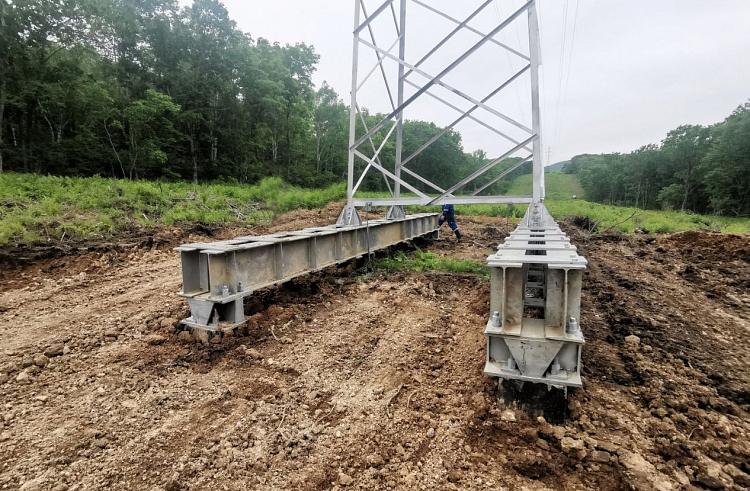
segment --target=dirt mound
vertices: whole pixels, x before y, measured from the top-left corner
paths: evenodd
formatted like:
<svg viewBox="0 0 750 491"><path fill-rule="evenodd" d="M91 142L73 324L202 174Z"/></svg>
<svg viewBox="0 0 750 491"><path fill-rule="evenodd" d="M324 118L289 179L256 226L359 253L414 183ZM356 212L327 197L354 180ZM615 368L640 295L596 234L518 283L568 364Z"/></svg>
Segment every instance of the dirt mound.
<svg viewBox="0 0 750 491"><path fill-rule="evenodd" d="M701 262L729 263L742 262L750 265L750 239L747 235L711 233L707 232L688 231L663 237L658 244L665 248L672 247L682 255L686 260Z"/></svg>
<svg viewBox="0 0 750 491"><path fill-rule="evenodd" d="M750 486L748 339L747 237L706 234L662 236L595 236L570 228L571 235L591 264L584 283L582 325L587 341L584 351L585 389L570 393L568 422L557 426L497 404L497 384L482 374L489 283L471 275L411 274L368 277L350 264L257 293L247 304L248 327L218 344L204 346L181 341L174 325L188 313L184 301L174 295L180 283L179 259L169 240L146 247L104 250L45 260L4 272L0 310L0 487L11 489L525 489L529 490L742 489ZM504 220L458 217L466 239L459 244L444 228L442 239L422 247L439 254L483 260L507 231ZM339 210L335 206L322 211L299 211L267 226L245 229L197 231L179 239L193 241L330 224Z"/></svg>

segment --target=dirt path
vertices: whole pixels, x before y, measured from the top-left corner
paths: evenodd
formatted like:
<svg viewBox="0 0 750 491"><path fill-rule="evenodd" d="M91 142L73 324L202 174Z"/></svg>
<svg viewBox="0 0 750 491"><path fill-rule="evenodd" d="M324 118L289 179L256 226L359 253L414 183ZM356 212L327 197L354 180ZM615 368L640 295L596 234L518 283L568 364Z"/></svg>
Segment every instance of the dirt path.
<svg viewBox="0 0 750 491"><path fill-rule="evenodd" d="M248 329L214 346L179 342L173 325L188 312L182 300L174 295L180 285L179 257L167 246L173 241L206 240L206 236L175 231L148 247L43 259L27 267L0 269L0 489L154 489L525 489L529 490L690 489L746 489L750 484L749 406L750 248L748 237L697 233L657 237L596 237L570 230L591 265L585 281L583 327L588 343L584 351L586 388L570 395L571 418L564 427L546 424L519 411L504 412L496 403L496 385L482 374L489 283L475 276L406 273L384 277L359 277L350 265L260 293L247 305ZM460 222L468 240L458 245L449 237L428 246L437 253L483 260L504 235L505 223L477 216ZM321 211L295 212L267 227L213 232L216 239L331 223L337 209L329 207Z"/></svg>

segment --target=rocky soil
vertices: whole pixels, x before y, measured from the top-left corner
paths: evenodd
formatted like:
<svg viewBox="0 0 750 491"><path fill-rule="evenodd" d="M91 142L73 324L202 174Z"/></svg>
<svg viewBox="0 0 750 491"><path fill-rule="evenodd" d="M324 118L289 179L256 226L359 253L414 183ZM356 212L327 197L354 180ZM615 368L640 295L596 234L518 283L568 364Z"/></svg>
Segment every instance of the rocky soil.
<svg viewBox="0 0 750 491"><path fill-rule="evenodd" d="M247 304L248 327L217 344L199 345L176 326L189 311L180 297L179 257L170 247L179 243L332 223L337 206L319 211L295 212L264 228L216 230L157 230L150 239L36 255L23 250L24 261L13 261L13 251L6 251L0 270L0 489L49 490L128 489L164 490L199 489L322 489L677 490L750 488L750 340L750 237L697 232L660 236L592 235L569 226L568 231L591 264L584 281L582 325L587 341L584 351L585 388L569 393L567 421L557 426L499 401L496 382L482 375L489 283L473 275L431 273L366 276L353 263L257 293ZM459 245L449 234L426 247L440 254L483 259L507 232L504 220L470 216L459 221L467 239Z"/></svg>

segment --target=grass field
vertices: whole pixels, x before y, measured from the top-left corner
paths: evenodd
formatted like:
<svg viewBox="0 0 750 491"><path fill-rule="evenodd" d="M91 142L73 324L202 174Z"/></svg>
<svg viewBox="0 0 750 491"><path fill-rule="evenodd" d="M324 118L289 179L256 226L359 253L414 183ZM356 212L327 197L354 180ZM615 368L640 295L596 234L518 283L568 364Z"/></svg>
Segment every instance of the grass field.
<svg viewBox="0 0 750 491"><path fill-rule="evenodd" d="M113 180L98 177L82 178L43 176L28 174L5 173L0 176L0 243L30 243L63 237L109 235L138 226L161 224L170 225L182 223L227 223L236 222L255 223L268 220L277 214L296 209L321 207L332 201L343 199L346 194L345 183L337 184L325 189L302 189L287 184L278 178L266 178L256 185L214 184L165 183L146 181Z"/></svg>
<svg viewBox="0 0 750 491"><path fill-rule="evenodd" d="M417 250L408 255L401 251L398 251L391 256L377 260L375 264L375 269L379 271L388 272L398 271L413 272L438 271L461 273L470 273L479 275L483 277L489 278L489 269L484 263L470 259L463 259L439 256L431 252L425 252Z"/></svg>
<svg viewBox="0 0 750 491"><path fill-rule="evenodd" d="M319 208L330 202L345 199L345 186L343 182L324 189L303 189L289 185L277 178L267 178L255 185L226 184L200 184L115 180L97 177L77 178L5 173L0 175L0 244L31 243L78 237L107 236L139 226L168 225L191 223L256 223L269 220L278 214L301 208ZM676 212L648 211L589 203L584 200L575 176L550 172L546 175L547 207L557 219L587 216L599 231L611 227L628 233L639 227L653 234L698 229L705 229L726 232L750 232L750 220L698 215ZM457 215L523 216L525 206L487 205L466 205L456 207ZM508 195L526 195L531 193L531 175L524 175L515 180ZM439 207L411 207L409 211L438 211ZM572 200L574 193L579 199Z"/></svg>

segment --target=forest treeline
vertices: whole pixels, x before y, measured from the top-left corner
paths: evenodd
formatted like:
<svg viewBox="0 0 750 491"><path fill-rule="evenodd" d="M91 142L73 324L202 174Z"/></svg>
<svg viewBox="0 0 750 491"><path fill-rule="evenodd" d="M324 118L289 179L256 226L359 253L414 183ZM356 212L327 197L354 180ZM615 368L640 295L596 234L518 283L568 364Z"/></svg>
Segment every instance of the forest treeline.
<svg viewBox="0 0 750 491"><path fill-rule="evenodd" d="M218 0L197 0L182 9L175 0L0 0L0 170L69 176L106 176L134 179L257 182L270 175L304 187L321 187L346 178L349 108L329 85L315 86L311 79L319 58L312 45L282 45L241 32ZM648 145L628 154L582 155L574 157L564 171L578 174L588 200L653 209L667 208L737 216L750 216L750 104L744 104L724 121L712 126L682 126L670 132L660 145ZM491 160L484 151L464 152L459 132L451 130L409 163L409 167L444 189ZM442 130L436 124L412 120L404 124L404 155L410 155ZM472 191L518 161L509 158L463 190ZM485 192L505 194L513 177L530 172L530 164L525 164ZM381 191L387 189L381 174L371 171L363 183L362 190ZM380 153L383 165L393 169L395 139L391 137ZM370 128L383 116L365 111L364 120ZM388 124L372 137L377 148L389 129ZM417 189L433 191L412 180ZM365 131L359 119L359 136Z"/></svg>
<svg viewBox="0 0 750 491"><path fill-rule="evenodd" d="M319 58L313 47L305 44L282 45L241 32L218 0L197 0L184 9L172 0L0 0L0 163L0 169L45 174L85 176L98 175L136 179L256 182L267 176L279 176L293 184L317 188L346 178L348 135L348 107L330 86L315 87L311 78ZM464 153L459 132L450 131L408 165L438 185L447 186L489 161L485 152ZM434 124L420 121L406 121L404 131L404 153L408 155L442 130ZM370 172L361 189L386 190L382 175ZM470 186L475 189L517 161L509 159ZM380 153L384 165L393 167L393 136ZM488 191L502 193L511 183L502 180ZM383 115L365 114L369 128ZM380 145L388 127L373 136L375 145ZM508 178L531 171L527 163Z"/></svg>
<svg viewBox="0 0 750 491"><path fill-rule="evenodd" d="M650 144L626 154L577 155L563 168L563 172L577 174L587 200L603 203L636 207L644 209L670 209L742 217L750 216L750 103L744 103L722 122L710 126L684 125L672 130L660 144Z"/></svg>

